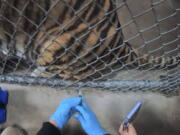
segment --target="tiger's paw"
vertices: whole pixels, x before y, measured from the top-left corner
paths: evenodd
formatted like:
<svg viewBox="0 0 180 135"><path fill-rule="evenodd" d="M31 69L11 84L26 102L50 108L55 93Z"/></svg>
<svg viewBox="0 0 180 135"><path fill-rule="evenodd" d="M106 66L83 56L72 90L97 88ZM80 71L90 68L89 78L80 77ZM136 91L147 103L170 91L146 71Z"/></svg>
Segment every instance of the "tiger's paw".
<svg viewBox="0 0 180 135"><path fill-rule="evenodd" d="M31 74L32 77L37 77L50 78L55 76L53 74L46 71L46 67L38 67L38 68L34 70Z"/></svg>

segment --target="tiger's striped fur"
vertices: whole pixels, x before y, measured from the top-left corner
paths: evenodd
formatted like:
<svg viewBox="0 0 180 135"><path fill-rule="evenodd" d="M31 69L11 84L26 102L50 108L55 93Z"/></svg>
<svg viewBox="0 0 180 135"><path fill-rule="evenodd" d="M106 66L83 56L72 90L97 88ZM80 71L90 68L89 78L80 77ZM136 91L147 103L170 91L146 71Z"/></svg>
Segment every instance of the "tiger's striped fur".
<svg viewBox="0 0 180 135"><path fill-rule="evenodd" d="M169 65L177 62L177 58L166 61L164 58L157 60L152 60L150 56L145 56L136 50L132 48L132 46L125 42L123 42L124 37L120 28L121 27L116 12L113 12L114 6L112 0L4 0L0 2L0 47L4 54L19 56L19 57L29 61L37 67L32 74L37 76L50 77L54 76L66 79L76 80L78 79L83 80L85 79L100 78L104 75L102 74L111 72L113 68L131 63L129 66L139 67L137 66L151 62L151 64L160 64L160 67L163 68Z"/></svg>

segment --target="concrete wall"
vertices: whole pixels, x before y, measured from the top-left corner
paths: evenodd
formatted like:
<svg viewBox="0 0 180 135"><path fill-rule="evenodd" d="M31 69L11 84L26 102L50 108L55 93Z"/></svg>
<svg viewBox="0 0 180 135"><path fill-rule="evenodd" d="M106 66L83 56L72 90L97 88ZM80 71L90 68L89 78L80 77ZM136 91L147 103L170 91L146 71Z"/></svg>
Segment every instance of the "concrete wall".
<svg viewBox="0 0 180 135"><path fill-rule="evenodd" d="M161 134L166 135L180 135L180 129L179 127L180 123L180 107L179 109L180 96L168 98L156 93L115 93L98 91L93 89L86 89L83 93L86 98L88 103L97 115L98 118L106 130L113 135L118 135L118 131L119 125L123 119L133 106L135 102L139 100L143 101L143 106L139 113L138 117L136 119L134 124L137 129L138 135L157 135ZM6 125L10 125L16 123L20 124L23 127L29 132L29 135L35 135L35 134L41 126L43 121L47 121L49 117L55 110L59 103L63 98L75 96L78 94L74 91L60 91L60 89L47 88L43 87L27 86L23 86L4 84L0 84L1 87L9 91L10 95L8 109L8 119ZM71 119L68 127L64 131L66 134L71 135L77 134L81 135L82 133L79 126L77 126L77 122L75 119Z"/></svg>
<svg viewBox="0 0 180 135"><path fill-rule="evenodd" d="M158 2L161 0L126 0L126 4L117 10L117 11L119 15L119 19L122 26L129 24L125 27L123 27L123 31L126 40L129 40L133 47L138 48L145 53L150 54L155 56L159 56L163 55L168 56L177 55L177 52L180 52L178 49L170 53L167 51L172 50L177 48L179 43L180 43L180 39L176 40L178 34L179 28L170 32L166 34L161 34L163 33L173 29L173 28L177 27L177 25L180 21L180 13L177 12L177 14L172 16L171 15L175 13L175 8L180 8L180 4L179 0L165 0L159 4L152 6L152 2ZM116 0L118 5L120 6L123 2L123 0ZM147 28L153 26L154 24L155 26L148 30L144 30ZM162 21L158 21L164 18L168 17L169 16L170 17ZM170 44L166 45L166 43L172 42L170 41L175 41ZM141 16L135 17L139 14L143 14ZM135 38L131 39L131 38L135 36L136 36ZM131 20L132 22L128 24ZM160 38L156 37L160 36ZM135 35L139 34L138 36ZM132 17L134 16L135 18ZM150 41L152 42L147 42Z"/></svg>

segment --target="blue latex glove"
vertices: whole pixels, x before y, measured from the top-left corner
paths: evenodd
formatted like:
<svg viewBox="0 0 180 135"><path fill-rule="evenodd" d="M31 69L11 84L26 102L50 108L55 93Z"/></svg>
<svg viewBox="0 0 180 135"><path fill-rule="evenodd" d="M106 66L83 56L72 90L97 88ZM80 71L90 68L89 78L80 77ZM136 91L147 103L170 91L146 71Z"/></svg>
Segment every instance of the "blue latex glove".
<svg viewBox="0 0 180 135"><path fill-rule="evenodd" d="M84 101L84 99L82 103L82 104L76 107L76 110L79 111L79 114L76 114L74 117L78 120L79 120L82 127L88 135L104 135L108 133L105 131L104 130L101 126L95 115Z"/></svg>
<svg viewBox="0 0 180 135"><path fill-rule="evenodd" d="M2 123L6 122L6 109L0 109L0 123Z"/></svg>
<svg viewBox="0 0 180 135"><path fill-rule="evenodd" d="M68 98L63 100L60 104L56 111L50 118L50 120L56 121L55 122L60 129L65 125L70 118L71 116L75 111L75 107L80 104L81 104L82 100L82 98L80 97L77 97L73 98Z"/></svg>
<svg viewBox="0 0 180 135"><path fill-rule="evenodd" d="M0 102L5 105L7 105L8 99L8 92L4 90L1 88L0 89Z"/></svg>

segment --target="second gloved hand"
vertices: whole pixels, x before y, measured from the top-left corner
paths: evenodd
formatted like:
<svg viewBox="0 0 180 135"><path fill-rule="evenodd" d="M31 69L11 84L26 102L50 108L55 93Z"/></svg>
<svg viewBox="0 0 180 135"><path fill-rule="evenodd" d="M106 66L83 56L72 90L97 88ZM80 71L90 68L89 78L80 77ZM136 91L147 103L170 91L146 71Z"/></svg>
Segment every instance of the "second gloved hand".
<svg viewBox="0 0 180 135"><path fill-rule="evenodd" d="M62 101L56 111L51 117L50 120L56 121L54 122L57 124L58 128L62 128L67 122L70 118L73 113L74 113L75 107L81 103L82 99L83 98L77 97L73 98L68 98Z"/></svg>
<svg viewBox="0 0 180 135"><path fill-rule="evenodd" d="M79 113L80 114L76 114L75 117L75 118L79 120L82 127L88 135L103 135L107 134L101 126L98 120L97 119L95 114L91 110L85 102L83 101L81 105L77 106L76 109Z"/></svg>

